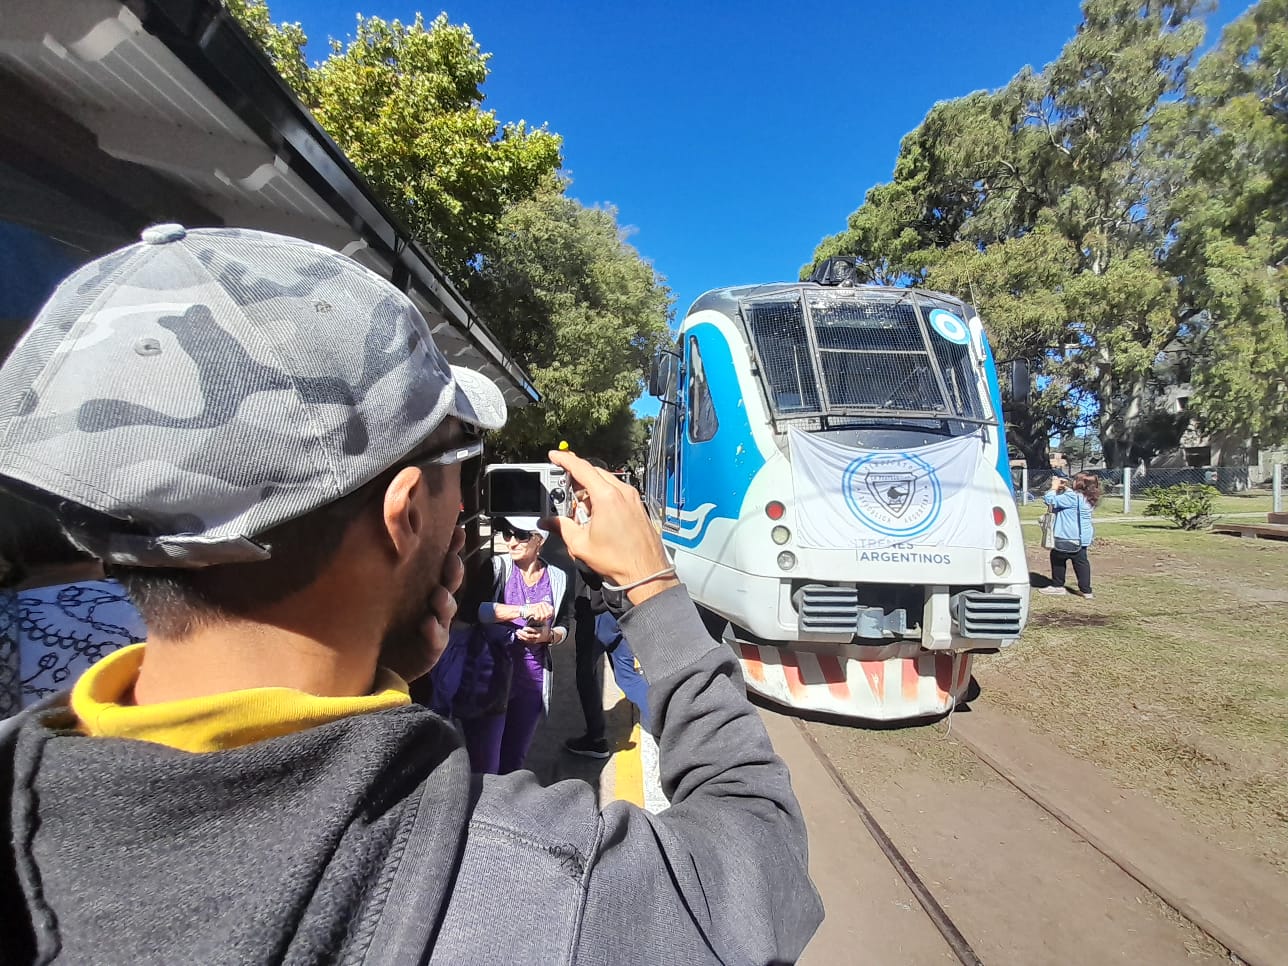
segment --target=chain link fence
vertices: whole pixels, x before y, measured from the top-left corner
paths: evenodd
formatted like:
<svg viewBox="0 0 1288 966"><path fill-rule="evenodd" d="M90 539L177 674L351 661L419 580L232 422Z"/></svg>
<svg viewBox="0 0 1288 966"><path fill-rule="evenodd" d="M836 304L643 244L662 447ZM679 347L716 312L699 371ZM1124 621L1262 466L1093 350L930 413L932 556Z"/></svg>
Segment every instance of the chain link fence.
<svg viewBox="0 0 1288 966"><path fill-rule="evenodd" d="M1148 490L1186 484L1209 485L1219 492L1218 507L1223 515L1243 513L1256 514L1283 510L1283 479L1288 476L1283 464L1274 467L1274 474L1263 482L1257 481L1257 467L1244 466L1100 468L1082 470L1101 481L1101 499L1096 511L1142 516L1149 502ZM1050 487L1053 474L1051 469L1030 470L1014 468L1013 479L1017 499L1022 505L1041 501Z"/></svg>

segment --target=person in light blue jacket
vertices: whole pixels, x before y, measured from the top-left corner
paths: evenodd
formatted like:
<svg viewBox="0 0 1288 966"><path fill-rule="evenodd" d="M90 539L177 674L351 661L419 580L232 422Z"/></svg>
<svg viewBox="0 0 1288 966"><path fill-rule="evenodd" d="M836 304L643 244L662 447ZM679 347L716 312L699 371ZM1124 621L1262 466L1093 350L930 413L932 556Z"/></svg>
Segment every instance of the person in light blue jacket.
<svg viewBox="0 0 1288 966"><path fill-rule="evenodd" d="M1051 487L1044 499L1054 517L1055 546L1050 550L1052 581L1050 586L1040 590L1043 594L1063 595L1068 593L1065 584L1067 563L1072 562L1081 596L1086 599L1093 599L1090 562L1087 551L1094 537L1092 513L1100 498L1100 481L1092 474L1079 473L1071 485L1068 476L1057 470L1052 478Z"/></svg>

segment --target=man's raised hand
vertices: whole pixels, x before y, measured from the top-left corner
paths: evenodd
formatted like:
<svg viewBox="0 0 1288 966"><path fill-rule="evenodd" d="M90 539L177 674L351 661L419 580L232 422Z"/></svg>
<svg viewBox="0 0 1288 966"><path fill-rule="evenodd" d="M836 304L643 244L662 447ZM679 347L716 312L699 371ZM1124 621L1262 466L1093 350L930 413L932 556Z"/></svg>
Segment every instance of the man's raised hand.
<svg viewBox="0 0 1288 966"><path fill-rule="evenodd" d="M565 469L578 487L586 489L593 511L589 523L582 525L566 518L551 517L541 524L559 532L570 554L613 584L628 585L669 568L671 563L635 489L606 471L596 467L569 451L550 451L549 460ZM628 592L631 602L637 604L678 583L673 576L652 581Z"/></svg>

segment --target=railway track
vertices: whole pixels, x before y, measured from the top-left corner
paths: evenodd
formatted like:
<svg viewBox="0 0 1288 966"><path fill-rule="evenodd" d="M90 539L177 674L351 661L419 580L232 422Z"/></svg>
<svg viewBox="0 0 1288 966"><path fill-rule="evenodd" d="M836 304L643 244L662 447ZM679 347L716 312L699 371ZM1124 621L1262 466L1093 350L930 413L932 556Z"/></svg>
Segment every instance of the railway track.
<svg viewBox="0 0 1288 966"><path fill-rule="evenodd" d="M964 740L956 734L953 740L1030 802L1133 879L1184 920L1223 949L1229 962L1259 966L1279 961L1272 950L1254 912L1243 908L1242 915L1228 916L1182 882L1168 881L1165 873L1156 875L1148 860L1148 842L1145 853L1116 849L1099 828L1090 827L1077 803L1054 801L1039 776L1027 775L1019 764L1024 755L1001 755L978 740ZM810 751L846 799L892 868L899 876L958 961L968 966L985 962L971 942L968 929L961 928L910 862L803 720L794 716L791 721ZM1199 862L1206 874L1224 876L1227 872Z"/></svg>
<svg viewBox="0 0 1288 966"><path fill-rule="evenodd" d="M965 966L983 966L983 961L976 953L962 932L909 863L892 840L810 733L801 719L797 718L793 722L814 755L856 810L863 824L887 859L907 886L959 961Z"/></svg>

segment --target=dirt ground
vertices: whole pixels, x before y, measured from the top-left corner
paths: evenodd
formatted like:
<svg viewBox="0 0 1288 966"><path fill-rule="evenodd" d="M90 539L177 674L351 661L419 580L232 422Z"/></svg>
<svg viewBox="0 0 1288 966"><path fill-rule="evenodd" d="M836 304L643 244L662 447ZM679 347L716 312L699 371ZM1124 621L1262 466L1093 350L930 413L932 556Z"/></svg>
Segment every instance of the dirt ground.
<svg viewBox="0 0 1288 966"><path fill-rule="evenodd" d="M870 730L813 722L806 727L864 801L985 963L1005 964L1157 964L1229 962L1226 951L1170 909L1110 861L1010 785L947 734L948 721L914 728ZM811 849L827 847L816 835Z"/></svg>
<svg viewBox="0 0 1288 966"><path fill-rule="evenodd" d="M1183 533L1160 523L1100 525L1091 554L1096 599L1034 595L1029 626L1017 647L975 662L982 701L1019 715L1066 750L1105 769L1121 787L1137 789L1194 821L1216 842L1288 871L1288 543L1247 540L1205 533ZM1050 570L1045 551L1030 546L1029 560L1038 585Z"/></svg>

